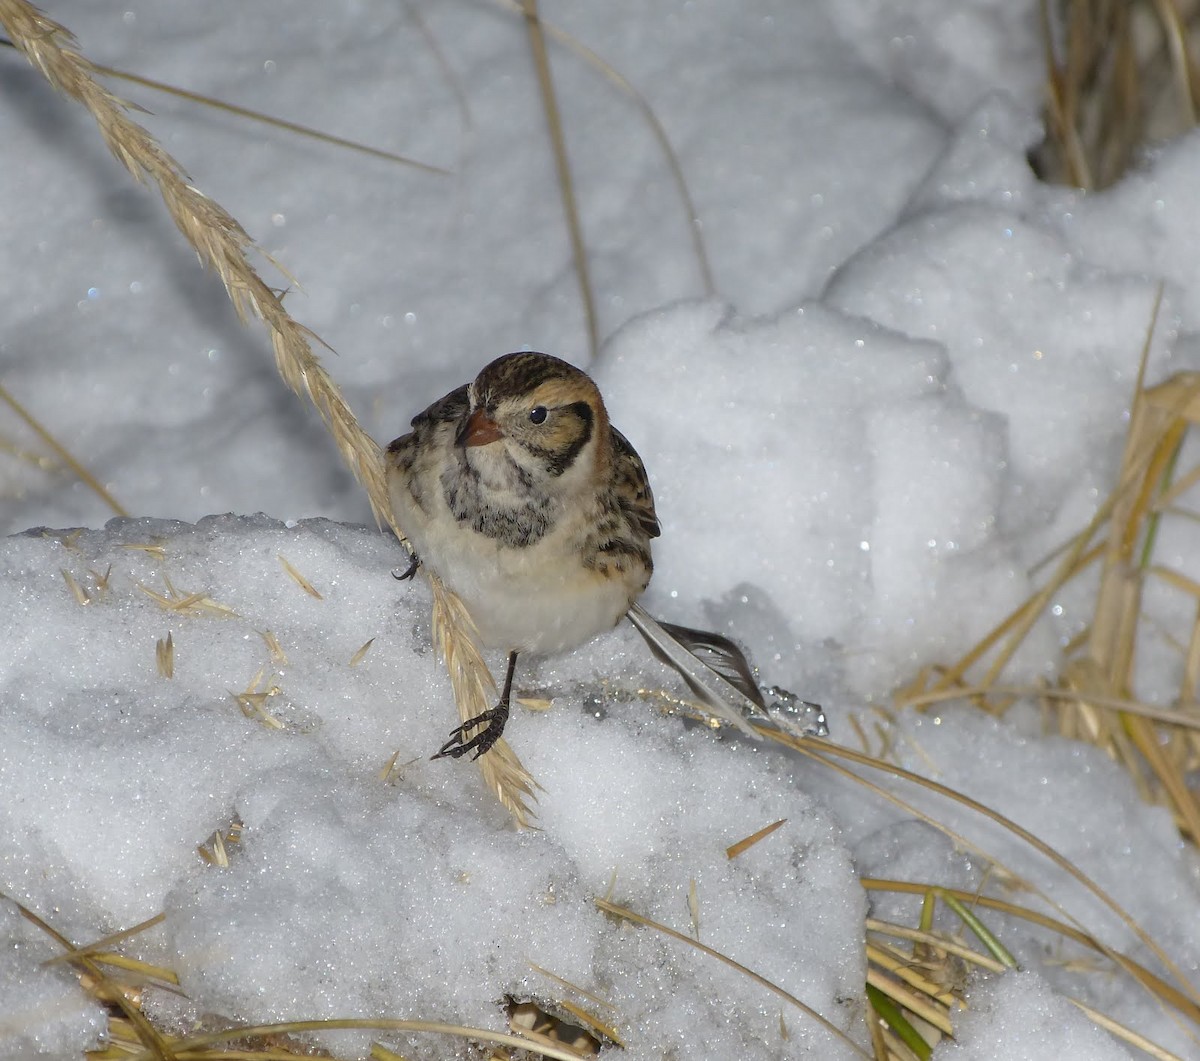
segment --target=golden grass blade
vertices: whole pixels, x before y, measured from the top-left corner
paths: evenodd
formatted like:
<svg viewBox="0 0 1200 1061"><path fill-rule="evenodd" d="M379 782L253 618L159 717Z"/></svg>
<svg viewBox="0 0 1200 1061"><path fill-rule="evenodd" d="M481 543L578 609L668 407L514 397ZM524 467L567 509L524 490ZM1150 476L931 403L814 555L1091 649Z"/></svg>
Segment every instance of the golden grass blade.
<svg viewBox="0 0 1200 1061"><path fill-rule="evenodd" d="M626 1045L616 1028L595 1015L566 999L557 999L556 1004L573 1016L587 1029L602 1036L623 1049Z"/></svg>
<svg viewBox="0 0 1200 1061"><path fill-rule="evenodd" d="M355 651L348 663L348 667L355 667L363 661L373 645L375 638L372 637Z"/></svg>
<svg viewBox="0 0 1200 1061"><path fill-rule="evenodd" d="M967 849L977 852L996 866L1004 865L967 839L907 802L828 758L834 756L890 774L954 801L996 823L1034 849L1075 880L1113 912L1162 963L1178 982L1182 990L1200 1013L1200 993L1163 949L1115 899L1052 847L1021 826L982 803L941 783L923 777L901 767L817 738L798 738L762 727L764 735L797 751L865 787L929 824ZM1059 904L1026 880L1023 885L1072 920ZM1103 953L1117 962L1116 952L1103 947ZM1004 867L1016 879L1021 880L1020 875Z"/></svg>
<svg viewBox="0 0 1200 1061"><path fill-rule="evenodd" d="M1000 685L984 686L980 685L912 694L905 698L905 706L924 707L960 699L967 700L981 698L991 694L1023 698L1057 700L1087 704L1111 711L1134 714L1156 721L1191 729L1200 729L1200 711L1181 708L1159 708L1130 699L1082 692L1073 688L1012 686Z"/></svg>
<svg viewBox="0 0 1200 1061"><path fill-rule="evenodd" d="M992 684L1062 585L1101 556L1101 546L1088 548L1092 538L1106 520L1112 501L1110 497L1097 513L1090 525L1073 540L1049 581L1007 616L952 666L944 670L940 679L931 689L935 692L949 690L962 681L967 671L977 664L1004 638L1008 639L990 666L981 685L988 686ZM896 699L901 707L908 704L910 693L906 691Z"/></svg>
<svg viewBox="0 0 1200 1061"><path fill-rule="evenodd" d="M1193 467L1190 471L1174 480L1170 485L1157 499L1154 506L1154 511L1162 511L1173 510L1174 503L1200 481L1200 464ZM1197 518L1194 513L1186 513L1193 519Z"/></svg>
<svg viewBox="0 0 1200 1061"><path fill-rule="evenodd" d="M593 902L602 911L615 917L655 930L675 940L686 944L740 972L794 1006L849 1046L860 1056L870 1058L868 1054L841 1030L821 1015L781 987L726 955L686 935L600 897L594 897Z"/></svg>
<svg viewBox="0 0 1200 1061"><path fill-rule="evenodd" d="M867 1019L867 1023L871 1036L874 1061L895 1061L894 1056L890 1052L885 1040L882 1022L877 1019Z"/></svg>
<svg viewBox="0 0 1200 1061"><path fill-rule="evenodd" d="M981 953L942 934L887 922L867 917L865 924L867 930L888 936L920 943L941 949L950 954L995 973L1002 973L1007 969L1003 964L990 956Z"/></svg>
<svg viewBox="0 0 1200 1061"><path fill-rule="evenodd" d="M953 994L923 975L914 966L911 957L903 957L889 949L873 944L868 940L865 950L868 962L905 983L927 997L935 1000L948 1007L954 1000ZM946 1034L952 1034L952 1028L946 1027Z"/></svg>
<svg viewBox="0 0 1200 1061"><path fill-rule="evenodd" d="M464 605L436 576L429 575L433 601L432 625L434 641L449 673L460 720L465 722L489 709L497 693L495 682L482 657L474 636L474 625ZM532 827L533 813L528 803L540 788L502 737L488 753L475 760L486 785L509 812L519 828Z"/></svg>
<svg viewBox="0 0 1200 1061"><path fill-rule="evenodd" d="M768 825L730 846L726 850L727 859L732 860L778 829L786 823L788 819L781 819Z"/></svg>
<svg viewBox="0 0 1200 1061"><path fill-rule="evenodd" d="M67 953L47 960L42 965L47 966L68 962L74 957L90 956L113 946L162 923L165 919L165 913L160 913L129 928L106 936L94 943L72 949ZM65 941L56 936L56 941L65 946ZM174 979L175 984L179 981Z"/></svg>
<svg viewBox="0 0 1200 1061"><path fill-rule="evenodd" d="M1164 292L1160 283L1145 332L1131 406L1132 410L1117 484L1088 526L1070 543L1050 580L947 671L931 688L905 689L897 701L904 704L930 703L944 695L994 699L1001 691L995 680L1059 588L1097 558L1102 561L1093 619L1085 632L1068 648L1059 691L1042 691L1042 701L1061 701L1060 732L1098 744L1130 770L1144 798L1158 803L1165 797L1183 834L1200 838L1200 803L1190 790L1185 774L1188 751L1182 727L1195 728L1196 711L1169 711L1138 704L1131 694L1136 647L1143 620L1141 602L1145 577L1154 574L1195 599L1200 588L1192 579L1151 563L1158 525L1167 503L1181 494L1170 482L1186 430L1200 419L1200 373L1178 373L1157 387L1145 388L1148 359ZM1200 630L1192 629L1191 646L1177 645L1185 657L1184 706L1195 700L1187 692L1200 677ZM993 657L983 679L969 690L962 688L964 674L991 653ZM1109 723L1099 711L1113 708L1118 716ZM1173 726L1164 745L1163 732L1152 723ZM992 709L1002 711L1007 705L1000 701Z"/></svg>
<svg viewBox="0 0 1200 1061"><path fill-rule="evenodd" d="M38 436L77 477L104 501L117 516L128 517L129 513L78 459L13 396L9 390L0 383L0 397ZM3 18L3 10L0 6L0 22Z"/></svg>
<svg viewBox="0 0 1200 1061"><path fill-rule="evenodd" d="M158 639L156 643L156 664L158 672L161 676L169 679L174 677L174 646L172 633L169 631L166 639Z"/></svg>
<svg viewBox="0 0 1200 1061"><path fill-rule="evenodd" d="M60 464L52 457L26 449L0 436L0 451L17 460L33 466L43 472L51 472L61 469Z"/></svg>
<svg viewBox="0 0 1200 1061"><path fill-rule="evenodd" d="M358 153L403 165L428 173L441 176L451 175L448 170L359 142L317 130L311 127L275 117L244 107L135 74L95 63L93 68L102 75L118 79L253 121Z"/></svg>
<svg viewBox="0 0 1200 1061"><path fill-rule="evenodd" d="M913 990L899 980L873 965L868 965L866 983L887 996L899 1005L920 1017L947 1036L953 1036L953 1027L945 1011L929 1001L929 995L920 990Z"/></svg>
<svg viewBox="0 0 1200 1061"><path fill-rule="evenodd" d="M68 589L77 602L81 606L86 606L91 603L91 598L70 572L60 567L60 572Z"/></svg>
<svg viewBox="0 0 1200 1061"><path fill-rule="evenodd" d="M703 233L703 228L679 159L661 122L645 97L618 71L600 56L574 37L543 19L540 24L545 32L599 72L634 103L649 127L664 156L686 217L705 295L710 297L716 294L716 287ZM518 13L522 11L520 0L498 0L502 5Z"/></svg>
<svg viewBox="0 0 1200 1061"><path fill-rule="evenodd" d="M611 1002L560 976L531 961L527 960L527 964L534 971L550 980L554 983L575 993L595 1004L611 1011L616 1012L617 1007Z"/></svg>
<svg viewBox="0 0 1200 1061"><path fill-rule="evenodd" d="M1123 492L1114 506L1093 621L1087 645L1087 657L1096 667L1083 673L1092 692L1127 696L1133 684L1133 669L1144 579L1150 568L1150 552L1159 517L1154 501L1166 488L1194 407L1200 405L1200 377L1193 373L1179 374L1148 391L1143 387L1150 344L1163 293L1159 285L1152 319L1145 336L1121 472L1122 481L1137 483L1137 489ZM1167 754L1154 727L1144 718L1124 712L1119 716L1122 728L1160 782L1183 829L1194 838L1200 838L1200 808L1180 768ZM1139 539L1144 545L1135 560Z"/></svg>
<svg viewBox="0 0 1200 1061"><path fill-rule="evenodd" d="M410 0L403 0L406 13L424 40L449 89L459 109L464 130L470 130L474 124L468 98L461 81L420 11Z"/></svg>
<svg viewBox="0 0 1200 1061"><path fill-rule="evenodd" d="M12 902L20 914L51 938L68 953L69 960L90 975L93 985L91 989L99 1000L119 1008L135 1031L143 1047L141 1055L154 1061L172 1061L173 1056L167 1049L164 1040L122 990L120 985L111 980L95 960L85 955L80 955L73 944L29 908L15 899L0 892L0 898Z"/></svg>
<svg viewBox="0 0 1200 1061"><path fill-rule="evenodd" d="M1067 1000L1076 1006L1096 1024L1116 1037L1141 1050L1158 1061L1185 1061L1177 1055L1168 1051L1116 1021L1070 996L1066 996Z"/></svg>
<svg viewBox="0 0 1200 1061"><path fill-rule="evenodd" d="M277 638L270 630L265 631L259 631L259 635L263 640L269 652L272 661L278 665L283 666L288 664L288 658L285 652Z"/></svg>
<svg viewBox="0 0 1200 1061"><path fill-rule="evenodd" d="M360 1030L411 1033L432 1033L519 1049L555 1061L579 1061L578 1054L534 1042L516 1035L434 1021L373 1019L329 1019L286 1022L232 1028L223 1031L186 1036L171 1040L169 1045L174 1055L185 1055L192 1060L205 1057L224 1058L232 1056L224 1050L207 1053L205 1048L241 1040L302 1033L324 1033L341 1030ZM157 1056L144 1049L128 1052L129 1061L149 1061ZM265 1056L262 1052L249 1055L256 1058Z"/></svg>
<svg viewBox="0 0 1200 1061"><path fill-rule="evenodd" d="M525 20L542 103L551 141L558 184L584 311L590 357L595 358L599 347L598 324L585 244L577 206L572 175L543 32L536 0L522 0L522 10Z"/></svg>
<svg viewBox="0 0 1200 1061"><path fill-rule="evenodd" d="M1048 0L1040 0L1039 8L1046 75L1047 112L1051 133L1056 138L1063 157L1068 182L1075 187L1090 188L1095 185L1078 131L1077 112L1071 87L1073 83L1064 76L1053 50L1054 37Z"/></svg>
<svg viewBox="0 0 1200 1061"><path fill-rule="evenodd" d="M307 595L319 600L324 600L322 595L307 578L302 575L282 554L277 554L278 559L286 572Z"/></svg>
<svg viewBox="0 0 1200 1061"><path fill-rule="evenodd" d="M1174 0L1154 0L1154 5L1164 32L1167 48L1176 82L1176 94L1187 125L1194 126L1197 122L1197 104L1195 96L1196 70L1190 53L1188 30Z"/></svg>
<svg viewBox="0 0 1200 1061"><path fill-rule="evenodd" d="M109 967L135 974L140 981L158 981L160 986L167 984L178 986L179 982L177 974L173 970L119 954L93 951L88 955L97 965Z"/></svg>

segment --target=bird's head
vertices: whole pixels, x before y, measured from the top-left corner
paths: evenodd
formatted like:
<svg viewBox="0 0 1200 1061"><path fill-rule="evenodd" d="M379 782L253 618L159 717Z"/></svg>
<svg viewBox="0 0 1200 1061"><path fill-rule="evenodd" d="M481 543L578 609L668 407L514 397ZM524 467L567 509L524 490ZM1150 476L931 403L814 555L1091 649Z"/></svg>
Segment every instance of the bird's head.
<svg viewBox="0 0 1200 1061"><path fill-rule="evenodd" d="M559 483L561 489L570 489L573 483L591 481L611 458L605 440L610 436L607 413L596 385L583 371L558 358L543 353L526 352L503 355L486 366L468 387L469 413L456 435L456 443L467 450L472 463L507 457L534 479Z"/></svg>

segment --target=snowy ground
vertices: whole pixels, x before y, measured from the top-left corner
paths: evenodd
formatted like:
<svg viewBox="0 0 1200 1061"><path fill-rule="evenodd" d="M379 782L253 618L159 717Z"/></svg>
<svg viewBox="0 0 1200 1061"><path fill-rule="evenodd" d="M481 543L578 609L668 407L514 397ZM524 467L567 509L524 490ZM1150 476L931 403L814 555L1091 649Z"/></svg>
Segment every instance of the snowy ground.
<svg viewBox="0 0 1200 1061"><path fill-rule="evenodd" d="M591 364L522 21L484 2L95 3L55 8L92 59L447 167L445 178L364 158L118 83L200 188L224 204L300 282L287 306L337 351L325 359L368 430L385 443L429 402L508 349L541 348L588 366L649 468L664 529L646 607L664 618L737 635L769 678L827 705L834 741L857 743L846 718L928 663L953 659L1030 592L1029 569L1086 522L1111 485L1157 285L1166 283L1149 375L1199 367L1200 137L1167 145L1115 190L1090 197L1037 184L1023 158L1038 135L1040 56L1034 3L849 3L545 2L542 13L599 54L647 97L679 153L707 239L718 291L707 298L668 169L635 105L575 53L553 50L606 342ZM138 953L176 966L188 1004L162 994L151 1001L166 1018L210 1014L250 1021L337 1016L420 1018L504 1028L503 1000L564 996L531 962L606 998L630 1057L766 1058L855 1056L849 1046L754 983L660 935L607 921L591 903L615 881L613 899L686 933L694 881L700 939L782 986L864 1045L862 919L869 905L855 873L977 887L987 864L871 795L786 754L661 717L632 691L671 683L628 628L525 675L524 691L555 699L551 712L517 712L507 737L541 785L538 832L514 833L469 764L427 761L456 717L429 643L427 590L391 580L401 551L369 524L366 504L318 422L277 380L262 333L242 326L160 209L108 156L88 121L8 51L0 52L1 381L140 518L119 521L71 475L5 452L0 460L0 748L0 887L80 944L166 911ZM900 727L900 761L983 800L1042 836L1109 890L1198 983L1200 869L1163 812L1141 805L1127 777L1092 748L1039 738L1032 709L999 724L956 706ZM1077 954L997 919L1028 972L973 985L959 1035L936 1059L1130 1057L1059 996L1075 995L1187 1058L1200 1044L1123 977L1064 968ZM104 1025L44 937L0 903L0 1058L77 1057ZM1028 850L949 805L917 801L1043 889L1113 946L1156 964L1125 927ZM1088 621L1084 595L1065 594L1015 665L1013 681L1054 673L1059 647ZM1170 704L1183 666L1167 635L1140 660L1139 695ZM1159 562L1197 576L1195 523L1164 527ZM237 816L246 828L228 870L204 865L195 848ZM1162 631L1191 627L1190 604L1165 596L1150 603ZM725 847L781 817L788 825L731 862ZM3 410L0 443L39 451L35 437ZM446 1039L398 1039L410 1058L451 1056ZM156 671L155 644L172 633L175 677ZM219 604L167 611L170 588ZM232 697L277 686L250 718ZM365 1056L369 1038L330 1039L343 1056ZM912 923L915 906L874 902ZM304 593L282 556L323 594Z"/></svg>

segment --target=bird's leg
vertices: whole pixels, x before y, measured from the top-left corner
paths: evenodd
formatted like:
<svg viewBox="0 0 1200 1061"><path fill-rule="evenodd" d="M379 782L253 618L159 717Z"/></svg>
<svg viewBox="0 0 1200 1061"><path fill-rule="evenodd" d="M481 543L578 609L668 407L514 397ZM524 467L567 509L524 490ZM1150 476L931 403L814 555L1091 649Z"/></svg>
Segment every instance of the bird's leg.
<svg viewBox="0 0 1200 1061"><path fill-rule="evenodd" d="M473 759L477 759L493 747L502 735L510 712L510 698L518 652L509 652L506 674L501 697L494 708L469 720L451 732L451 737L432 758L452 757L458 758L470 751L474 751ZM466 733L473 728L486 723L486 728L469 740L465 740Z"/></svg>
<svg viewBox="0 0 1200 1061"><path fill-rule="evenodd" d="M410 558L408 566L400 573L392 572L393 577L397 580L402 581L412 579L421 565L420 559L415 552L410 551Z"/></svg>

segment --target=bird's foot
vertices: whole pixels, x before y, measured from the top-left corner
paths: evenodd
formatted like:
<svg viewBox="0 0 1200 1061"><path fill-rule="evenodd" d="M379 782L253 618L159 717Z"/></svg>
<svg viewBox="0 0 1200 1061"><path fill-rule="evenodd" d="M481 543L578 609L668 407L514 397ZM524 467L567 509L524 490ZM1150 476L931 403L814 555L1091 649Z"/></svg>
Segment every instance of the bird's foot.
<svg viewBox="0 0 1200 1061"><path fill-rule="evenodd" d="M421 565L421 561L414 551L410 555L409 563L403 572L398 573L394 570L392 574L395 579L401 581L412 579Z"/></svg>
<svg viewBox="0 0 1200 1061"><path fill-rule="evenodd" d="M437 759L445 757L458 758L469 752L474 751L473 759L477 759L491 749L502 736L509 714L509 706L502 702L492 709L467 721L452 731L451 737L431 759ZM465 739L468 731L486 723L486 728L469 740Z"/></svg>

